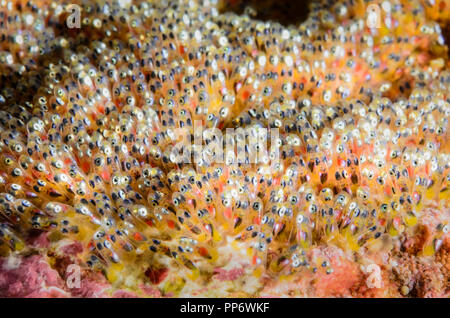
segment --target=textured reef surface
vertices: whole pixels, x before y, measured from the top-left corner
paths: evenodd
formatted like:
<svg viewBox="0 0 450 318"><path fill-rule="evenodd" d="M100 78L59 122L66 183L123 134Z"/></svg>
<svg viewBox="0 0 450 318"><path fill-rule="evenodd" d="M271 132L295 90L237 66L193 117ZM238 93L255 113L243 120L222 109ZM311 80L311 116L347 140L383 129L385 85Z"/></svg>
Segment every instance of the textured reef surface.
<svg viewBox="0 0 450 318"><path fill-rule="evenodd" d="M448 41L450 26L450 3L446 0L374 0L310 1L303 6L287 1L240 1L198 0L156 1L108 0L92 1L0 0L0 297L281 297L449 297L450 143L448 139L450 110L450 69Z"/></svg>

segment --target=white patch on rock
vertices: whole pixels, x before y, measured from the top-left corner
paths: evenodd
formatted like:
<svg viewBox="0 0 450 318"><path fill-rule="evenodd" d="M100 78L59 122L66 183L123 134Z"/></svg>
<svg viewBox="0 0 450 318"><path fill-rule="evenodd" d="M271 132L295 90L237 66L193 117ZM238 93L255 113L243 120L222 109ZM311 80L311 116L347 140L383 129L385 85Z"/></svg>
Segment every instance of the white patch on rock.
<svg viewBox="0 0 450 318"><path fill-rule="evenodd" d="M17 269L20 265L22 261L22 259L14 255L12 255L7 258L6 262L4 262L3 267L6 270L12 270Z"/></svg>

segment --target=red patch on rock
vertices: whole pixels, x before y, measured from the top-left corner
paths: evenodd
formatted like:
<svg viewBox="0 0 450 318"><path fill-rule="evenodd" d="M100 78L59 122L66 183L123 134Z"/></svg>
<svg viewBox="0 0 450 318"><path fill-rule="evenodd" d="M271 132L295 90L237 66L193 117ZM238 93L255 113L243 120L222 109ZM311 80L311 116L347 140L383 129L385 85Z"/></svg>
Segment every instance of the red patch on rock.
<svg viewBox="0 0 450 318"><path fill-rule="evenodd" d="M157 285L158 284L164 280L167 277L168 273L168 269L166 268L158 268L160 269L152 268L148 268L145 274L150 280L152 283Z"/></svg>
<svg viewBox="0 0 450 318"><path fill-rule="evenodd" d="M162 296L160 291L152 286L146 284L142 284L140 287L144 294L151 297L158 298Z"/></svg>
<svg viewBox="0 0 450 318"><path fill-rule="evenodd" d="M28 244L33 247L38 248L48 248L50 244L50 243L47 236L48 236L48 233L46 232L42 233L39 233L38 235L30 237L29 241L28 239Z"/></svg>
<svg viewBox="0 0 450 318"><path fill-rule="evenodd" d="M115 291L112 297L117 298L138 298L138 295L132 292L121 290Z"/></svg>
<svg viewBox="0 0 450 318"><path fill-rule="evenodd" d="M214 272L216 276L214 277L221 281L231 281L235 280L244 274L244 272L243 268L237 268L229 270L225 270L220 268L216 268L214 271Z"/></svg>
<svg viewBox="0 0 450 318"><path fill-rule="evenodd" d="M62 247L61 248L61 252L66 255L75 255L82 252L83 251L83 247L81 243L79 242L74 242L74 243L66 245Z"/></svg>

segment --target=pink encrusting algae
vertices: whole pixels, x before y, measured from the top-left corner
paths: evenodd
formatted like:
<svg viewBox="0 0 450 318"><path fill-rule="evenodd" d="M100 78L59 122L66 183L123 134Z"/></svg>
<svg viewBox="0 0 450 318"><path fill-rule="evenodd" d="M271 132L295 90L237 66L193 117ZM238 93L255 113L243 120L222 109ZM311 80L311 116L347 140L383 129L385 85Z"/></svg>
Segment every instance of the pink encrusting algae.
<svg viewBox="0 0 450 318"><path fill-rule="evenodd" d="M450 21L445 1L312 1L306 20L290 27L252 17L259 7L247 8L241 16L226 10L230 4L224 1L17 1L0 6L0 253L3 266L0 272L0 296L97 297L174 296L196 294L212 296L333 296L395 297L408 295L437 297L448 295L449 202L450 158L448 136L450 109L450 77L448 51L442 31ZM81 266L84 288L69 290L64 284L68 264ZM367 25L369 4L380 7L384 16L378 28ZM69 5L81 9L80 28L68 29ZM278 138L253 139L266 129L278 130ZM180 146L179 129L190 142L200 138L200 144ZM217 159L213 143L226 150L223 162ZM17 268L4 268L11 260L18 260ZM229 128L237 132L232 139L226 133ZM183 149L185 164L176 158ZM257 162L252 161L253 153L262 153Z"/></svg>

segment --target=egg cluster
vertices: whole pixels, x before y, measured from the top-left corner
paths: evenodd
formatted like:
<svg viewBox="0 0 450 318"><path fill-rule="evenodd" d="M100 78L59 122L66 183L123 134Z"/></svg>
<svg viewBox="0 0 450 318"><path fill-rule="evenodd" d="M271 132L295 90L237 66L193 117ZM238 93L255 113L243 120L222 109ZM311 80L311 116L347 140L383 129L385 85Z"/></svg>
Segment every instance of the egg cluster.
<svg viewBox="0 0 450 318"><path fill-rule="evenodd" d="M450 75L446 45L437 18L448 24L446 1L312 1L307 19L297 25L284 26L225 11L226 3L212 0L148 1L0 1L0 254L25 251L29 234L46 230L54 245L64 237L83 243L82 264L103 272L111 281L137 263L141 269L166 259L173 267L187 268L195 280L203 263L216 264L219 247L227 244L246 249L256 274L290 275L303 270L333 272L327 259L314 263L307 253L312 247L330 243L347 250L376 249L381 240L412 233L430 206L445 212L448 219L437 227L422 253L432 256L448 234L450 144L448 138L450 107ZM182 127L193 141L196 121L205 129L245 128L250 134L261 129L278 129L279 137L272 141L280 151L278 162L268 152L266 161L254 164L231 159L221 164L206 160L184 164L175 162L170 154L179 141L175 131ZM369 28L366 23L368 4L378 5L382 16L380 28ZM69 28L66 22L75 3L80 10L80 28ZM224 147L235 147L235 138L224 138ZM204 147L215 138L202 132ZM247 143L246 152L260 144Z"/></svg>

